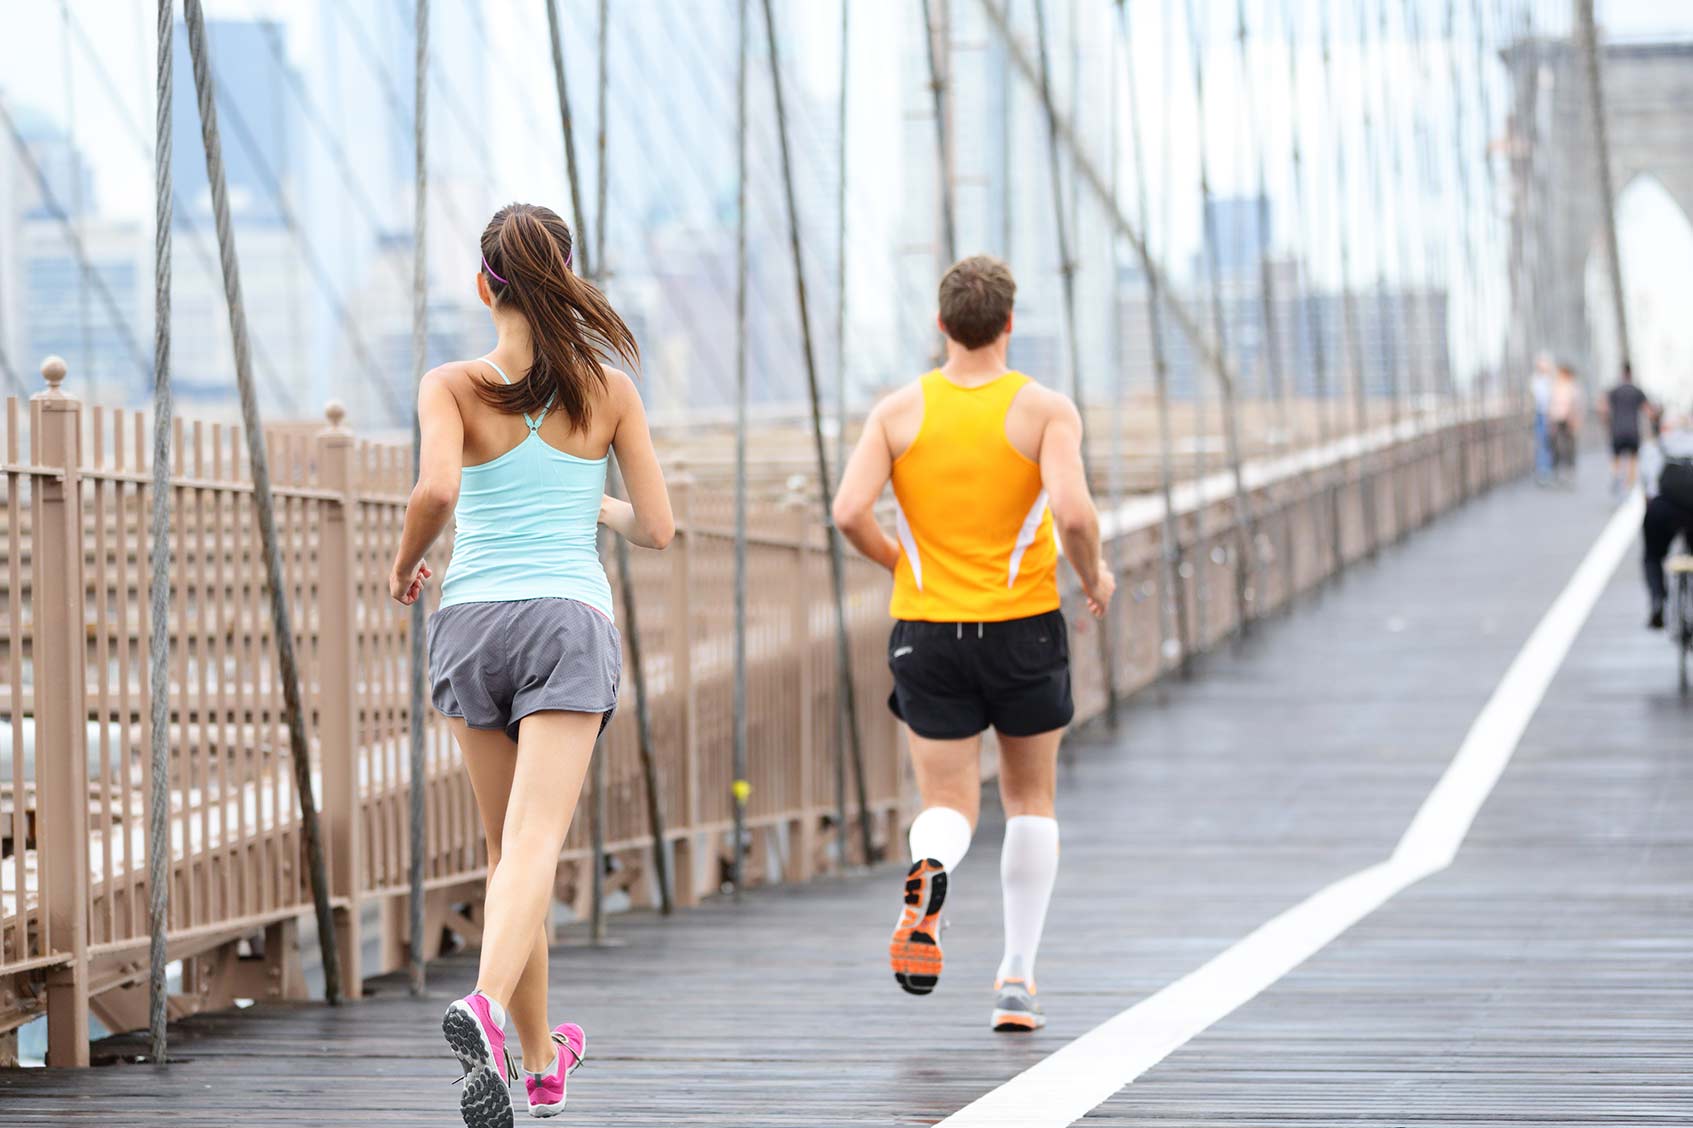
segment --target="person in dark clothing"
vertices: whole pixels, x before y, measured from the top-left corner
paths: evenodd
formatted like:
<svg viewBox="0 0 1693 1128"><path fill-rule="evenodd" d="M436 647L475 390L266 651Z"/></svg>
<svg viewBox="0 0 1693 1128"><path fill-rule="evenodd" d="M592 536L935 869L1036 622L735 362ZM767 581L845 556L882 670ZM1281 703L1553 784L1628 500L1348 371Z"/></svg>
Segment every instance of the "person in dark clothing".
<svg viewBox="0 0 1693 1128"><path fill-rule="evenodd" d="M1666 417L1658 440L1648 445L1642 454L1641 476L1647 500L1642 526L1644 543L1643 568L1650 599L1650 629L1663 629L1667 587L1664 563L1679 535L1689 551L1693 551L1693 432L1685 417Z"/></svg>
<svg viewBox="0 0 1693 1128"><path fill-rule="evenodd" d="M1634 487L1641 441L1641 414L1648 404L1647 398L1634 382L1631 365L1625 362L1622 366L1619 382L1608 391L1600 404L1600 410L1609 423L1612 458L1612 492L1621 495Z"/></svg>

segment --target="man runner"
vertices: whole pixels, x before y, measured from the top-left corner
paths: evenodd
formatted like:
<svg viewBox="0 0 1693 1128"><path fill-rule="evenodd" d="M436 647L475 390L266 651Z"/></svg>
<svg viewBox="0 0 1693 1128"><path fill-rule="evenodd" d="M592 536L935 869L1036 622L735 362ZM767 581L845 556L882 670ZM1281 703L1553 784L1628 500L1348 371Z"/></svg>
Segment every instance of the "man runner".
<svg viewBox="0 0 1693 1128"><path fill-rule="evenodd" d="M889 659L895 685L889 707L909 727L912 762L924 807L908 831L912 863L904 885L904 908L890 943L891 966L901 987L915 995L931 993L943 968L938 925L948 882L967 852L979 812L981 734L991 726L999 736L1000 792L1007 820L1001 858L1005 937L992 1020L995 1030L1033 1030L1046 1023L1035 994L1034 964L1058 863L1059 837L1054 812L1056 758L1062 732L1073 716L1066 624L1060 606L1055 529L1095 617L1103 616L1116 582L1101 557L1098 519L1086 482L1080 450L1082 422L1072 401L1006 366L1016 285L1005 263L978 255L952 265L939 284L939 325L947 340L945 365L892 393L874 408L844 474L834 506L835 523L855 548L895 574ZM896 500L897 539L885 534L873 509L890 479Z"/></svg>
<svg viewBox="0 0 1693 1128"><path fill-rule="evenodd" d="M1648 405L1647 397L1634 383L1631 365L1625 362L1621 368L1619 382L1608 391L1600 404L1601 413L1609 423L1612 459L1612 493L1618 495L1631 491L1634 487L1641 444L1641 413Z"/></svg>

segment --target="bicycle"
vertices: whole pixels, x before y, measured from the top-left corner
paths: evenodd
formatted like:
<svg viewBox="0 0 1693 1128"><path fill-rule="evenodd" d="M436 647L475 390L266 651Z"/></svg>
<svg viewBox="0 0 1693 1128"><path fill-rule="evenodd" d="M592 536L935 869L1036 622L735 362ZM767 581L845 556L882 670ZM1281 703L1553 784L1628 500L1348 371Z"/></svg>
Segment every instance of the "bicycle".
<svg viewBox="0 0 1693 1128"><path fill-rule="evenodd" d="M1687 695L1690 688L1690 660L1693 656L1693 555L1684 554L1671 557L1666 563L1666 572L1673 580L1673 614L1670 620L1671 636L1678 650L1678 678L1681 695Z"/></svg>

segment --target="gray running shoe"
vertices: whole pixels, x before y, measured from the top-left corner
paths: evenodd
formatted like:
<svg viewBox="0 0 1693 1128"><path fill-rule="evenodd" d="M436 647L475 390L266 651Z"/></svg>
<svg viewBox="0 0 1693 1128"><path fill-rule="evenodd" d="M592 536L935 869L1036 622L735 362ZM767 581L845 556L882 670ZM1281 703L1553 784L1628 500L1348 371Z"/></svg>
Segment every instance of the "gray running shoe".
<svg viewBox="0 0 1693 1128"><path fill-rule="evenodd" d="M1019 979L1008 979L996 983L996 997L992 1021L994 1030L1001 1032L1027 1032L1043 1028L1047 1020L1036 998L1036 991L1033 985Z"/></svg>

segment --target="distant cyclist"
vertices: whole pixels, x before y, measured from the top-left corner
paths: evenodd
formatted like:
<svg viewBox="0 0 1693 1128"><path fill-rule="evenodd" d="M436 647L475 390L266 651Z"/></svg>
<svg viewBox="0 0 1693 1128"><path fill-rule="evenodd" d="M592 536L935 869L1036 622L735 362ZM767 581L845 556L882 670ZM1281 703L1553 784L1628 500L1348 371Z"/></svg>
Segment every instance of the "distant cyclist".
<svg viewBox="0 0 1693 1128"><path fill-rule="evenodd" d="M1664 562L1679 535L1688 551L1693 551L1693 428L1685 414L1665 415L1657 441L1646 445L1641 454L1641 477L1647 500L1642 526L1644 543L1643 568L1650 599L1649 628L1663 629L1667 589Z"/></svg>
<svg viewBox="0 0 1693 1128"><path fill-rule="evenodd" d="M970 846L979 808L981 734L990 727L998 732L1000 793L1007 820L1001 856L1005 941L991 1023L996 1030L1032 1030L1045 1024L1034 979L1035 960L1058 864L1059 838L1054 805L1057 750L1073 714L1066 624L1060 609L1057 540L1079 578L1093 614L1104 615L1115 581L1101 557L1099 526L1080 455L1082 421L1071 400L1006 367L1016 286L1008 267L997 259L977 255L948 269L939 287L939 325L946 338L946 363L890 395L874 408L845 472L834 507L835 523L858 550L895 574L889 659L895 685L889 706L909 726L912 760L924 807L908 831L912 862L903 887L904 907L890 943L890 962L898 983L911 994L929 994L941 975L940 914L950 879ZM891 480L895 500L897 540L878 526L873 508Z"/></svg>
<svg viewBox="0 0 1693 1128"><path fill-rule="evenodd" d="M1631 365L1625 362L1622 366L1618 383L1607 391L1599 406L1600 412L1609 425L1612 459L1612 491L1619 495L1633 489L1636 479L1638 458L1641 445L1641 417L1648 404L1647 396L1634 383Z"/></svg>

